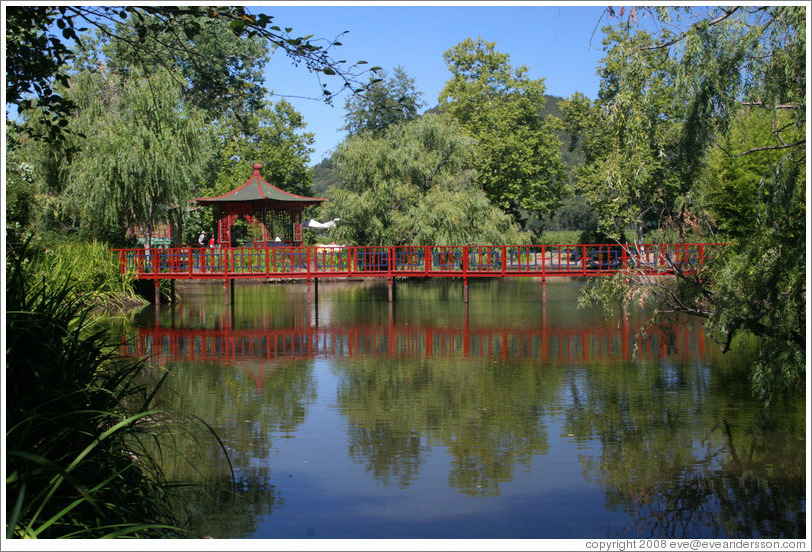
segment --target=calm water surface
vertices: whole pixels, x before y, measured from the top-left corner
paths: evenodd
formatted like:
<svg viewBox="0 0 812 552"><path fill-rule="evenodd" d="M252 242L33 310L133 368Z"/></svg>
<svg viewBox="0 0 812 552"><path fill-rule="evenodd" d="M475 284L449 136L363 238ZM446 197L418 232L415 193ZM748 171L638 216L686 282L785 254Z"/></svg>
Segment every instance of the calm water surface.
<svg viewBox="0 0 812 552"><path fill-rule="evenodd" d="M668 537L803 538L805 531L805 397L778 397L769 408L761 408L750 398L745 377L750 354L745 346L723 356L695 322L651 327L641 336L639 312L607 320L600 311L576 309L579 282L538 280L472 281L466 306L459 281L398 282L395 301L389 304L386 283L335 282L318 285L237 283L233 304L228 306L222 284L191 284L184 287L182 303L143 310L132 325L129 349L150 353L158 367L171 369L159 400L182 420L202 419L215 430L228 454L197 423L162 448L170 477L207 486L188 489L185 503L196 530L216 538L565 538ZM236 489L231 485L229 459L236 478Z"/></svg>

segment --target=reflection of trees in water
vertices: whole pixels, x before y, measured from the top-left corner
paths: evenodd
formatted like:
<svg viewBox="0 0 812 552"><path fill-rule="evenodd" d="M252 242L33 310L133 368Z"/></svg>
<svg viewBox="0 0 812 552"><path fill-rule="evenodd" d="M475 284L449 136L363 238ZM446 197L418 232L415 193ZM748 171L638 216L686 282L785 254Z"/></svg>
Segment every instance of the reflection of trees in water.
<svg viewBox="0 0 812 552"><path fill-rule="evenodd" d="M696 351L684 334L656 326L648 334L657 336L631 362L620 360L542 365L540 360L489 358L370 356L365 352L355 359L330 358L340 382L336 404L348 422L348 445L351 458L384 484L405 487L417 479L431 446L440 446L452 457L448 485L472 496L498 495L501 482L510 481L518 466L530 466L534 455L548 452L547 419L560 419L573 442L599 442L600 454L580 456L585 479L595 479L605 490L607 509L628 512L633 522L623 533L662 536L796 537L804 533L804 412L795 400L760 410L748 398L747 384L736 359L710 364L714 351ZM170 410L192 412L215 425L235 465L238 485L236 495L225 482L229 467L216 443L203 434L174 445L186 455L197 449L201 461L177 468L177 480L212 483L208 490L192 488L189 503L192 513L211 527L210 536L236 537L251 534L250 520L269 512L282 501L270 483L271 435L291 435L304 420L315 397L311 359L284 357L269 360L243 355L225 363L177 362L160 401ZM544 319L548 327L597 329L606 321L572 310L573 300L556 305L554 292L544 312L536 299L513 301L498 309L496 301L473 302L466 318L461 302L436 308L455 287L412 286L399 284L394 316L386 303L369 300L369 290L343 287L330 320L337 326L320 325L320 331L359 324L383 329L436 324L440 318L456 329L469 317L472 329L520 320L523 328L538 328ZM278 288L271 295L273 301L240 299L233 319L222 312L222 295L206 311L190 309L186 318L200 320L200 327L264 329L310 328L313 321L304 303ZM563 340L560 349L581 351L584 341ZM327 301L329 286L322 285L320 300ZM704 429L722 419L718 426L709 433ZM202 500L207 491L214 500Z"/></svg>
<svg viewBox="0 0 812 552"><path fill-rule="evenodd" d="M794 420L803 420L803 401L791 400L768 409L755 406L748 410L729 398L737 393L724 374L716 374L710 366L710 379L705 381L695 367L647 365L612 371L595 367L589 378L572 378L568 385L571 399L566 411L566 431L580 438L597 437L602 446L599 457L581 456L585 477L594 477L605 489L608 509L625 511L633 518L624 533L673 538L801 538L805 531L803 500L805 489L805 470L804 428L793 426ZM701 434L706 420L723 420L705 435ZM680 384L675 388L668 381L676 368Z"/></svg>
<svg viewBox="0 0 812 552"><path fill-rule="evenodd" d="M430 364L424 359L373 359L339 364L337 370L342 378L337 401L340 409L350 422L350 454L357 461L365 463L368 470L386 484L406 486L415 476L429 445L443 445L453 458L449 485L471 495L497 495L500 482L510 481L516 465L529 465L533 455L546 453L548 445L543 416L561 372L552 369L543 371L486 362L477 364L451 359L432 359Z"/></svg>
<svg viewBox="0 0 812 552"><path fill-rule="evenodd" d="M281 361L274 363L266 363L260 368L265 372L273 372L273 377L264 378L262 388L258 390L249 366L232 367L211 363L174 363L154 404L180 418L171 433L156 435L155 446L161 449L161 462L167 479L181 483L177 495L177 505L187 516L191 532L206 531L206 535L215 538L238 538L254 534L256 520L271 512L282 501L271 483L271 463L268 458L272 450L271 435L291 435L304 420L316 396L312 365L310 361ZM194 413L183 425L184 413ZM186 431L177 431L179 423ZM208 426L217 434L215 438Z"/></svg>
<svg viewBox="0 0 812 552"><path fill-rule="evenodd" d="M599 456L581 455L585 479L595 479L605 490L608 510L628 512L633 521L620 533L675 538L704 537L798 537L803 535L804 453L802 401L791 400L767 409L742 407L741 390L747 383L738 378L733 386L730 368L686 362L607 363L578 368L462 362L457 359L359 359L336 365L341 381L337 399L340 410L349 420L350 455L383 483L408 486L415 478L430 446L442 445L451 456L450 486L473 496L498 495L500 483L511 480L516 466L530 467L533 455L548 452L545 418L561 412L565 432L576 442L598 441L601 446ZM708 432L708 420L724 420Z"/></svg>
<svg viewBox="0 0 812 552"><path fill-rule="evenodd" d="M778 467L770 460L752 458L744 462L736 458L734 443L730 439L728 444L697 459L694 466L687 466L670 477L631 494L621 489L608 489L607 494L613 496L617 503L624 504L633 517L628 529L642 535L675 538L802 538L805 533L805 514L803 506L805 479L796 459L803 459L803 449L787 451L794 460Z"/></svg>
<svg viewBox="0 0 812 552"><path fill-rule="evenodd" d="M187 528L193 537L222 538L248 538L255 534L257 529L257 521L272 513L276 507L281 506L283 502L274 487L267 482L267 477L255 477L247 475L234 481L228 477L223 477L203 483L188 485L179 488L176 493L175 507L181 514L181 519L187 519Z"/></svg>
<svg viewBox="0 0 812 552"><path fill-rule="evenodd" d="M386 485L395 485L401 488L407 487L417 476L419 466L422 462L421 455L427 448L418 432L391 427L388 423L381 423L370 426L352 423L349 429L349 450L351 458L363 460L366 464L366 471Z"/></svg>

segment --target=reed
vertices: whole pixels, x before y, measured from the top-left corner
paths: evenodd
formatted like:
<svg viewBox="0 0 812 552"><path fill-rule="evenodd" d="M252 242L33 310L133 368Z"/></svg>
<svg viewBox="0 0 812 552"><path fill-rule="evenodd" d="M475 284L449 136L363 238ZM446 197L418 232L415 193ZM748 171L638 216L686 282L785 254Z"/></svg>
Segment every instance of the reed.
<svg viewBox="0 0 812 552"><path fill-rule="evenodd" d="M50 273L40 272L27 247L9 252L6 261L7 332L6 391L7 538L64 538L162 537L182 535L171 512L170 487L163 479L160 468L145 446L161 431L165 414L151 407L156 387L149 388L136 382L144 361L122 360L107 334L89 321L87 302L72 279L58 279L63 269Z"/></svg>

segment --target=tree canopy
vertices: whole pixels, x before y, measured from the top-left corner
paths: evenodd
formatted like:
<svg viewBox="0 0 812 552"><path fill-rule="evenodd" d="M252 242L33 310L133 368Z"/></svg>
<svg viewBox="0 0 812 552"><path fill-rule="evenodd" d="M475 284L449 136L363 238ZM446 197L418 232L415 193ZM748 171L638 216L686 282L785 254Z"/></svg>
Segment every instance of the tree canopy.
<svg viewBox="0 0 812 552"><path fill-rule="evenodd" d="M361 91L365 85L359 81L362 75L378 72L379 66L366 69L367 61L360 60L352 65L332 57L332 49L342 43L336 40L325 42L311 35L299 36L292 34L293 29L275 24L273 15L251 14L244 6L224 7L178 6L10 6L6 11L7 81L7 102L24 112L37 103L50 139L59 139L71 106L70 101L54 90L54 82L66 86L75 53L65 42L81 43L88 28L94 28L118 50L118 55L145 72L156 66L179 71L193 83L200 103L215 106L220 100L215 95L220 94L230 101L240 98L258 84L251 63L245 64L228 44L236 44L226 38L226 30L234 36L263 42L266 48L278 49L316 76L319 86L316 96L329 103L344 90ZM338 79L340 86L331 90L327 79ZM241 55L248 53L245 49L236 51Z"/></svg>
<svg viewBox="0 0 812 552"><path fill-rule="evenodd" d="M525 243L527 239L511 219L492 204L476 184L473 166L476 145L457 123L443 116L426 115L415 120L388 127L380 136L365 133L348 139L338 149L335 155L339 182L327 191L331 200L321 208L324 218L342 218L333 236L349 243L365 245L452 245L500 243Z"/></svg>
<svg viewBox="0 0 812 552"><path fill-rule="evenodd" d="M452 75L439 95L440 109L456 119L477 142L477 155L475 161L479 183L492 201L506 212L517 215L520 209L536 212L553 210L560 198L566 178L566 173L560 157L560 142L553 132L553 125L541 115L545 102L543 79L529 79L527 67L511 68L508 55L496 51L496 44L479 39L475 41L469 38L444 53L444 57Z"/></svg>
<svg viewBox="0 0 812 552"><path fill-rule="evenodd" d="M364 131L379 132L393 124L414 119L424 104L421 99L422 93L417 90L413 78L409 76L402 67L396 67L391 78L387 79L389 73L382 71L379 77L373 79L366 90L347 98L345 105L345 129L351 137Z"/></svg>
<svg viewBox="0 0 812 552"><path fill-rule="evenodd" d="M203 118L199 110L184 109L180 101L181 91L172 75L163 70L147 78L135 71L121 81L104 73L82 73L72 78L69 96L77 107L78 115L71 123L78 132L87 136L68 168L68 183L62 201L72 205L79 225L125 233L126 229L144 225L148 239L156 223L167 218L167 208L176 210L188 200L201 173L198 160L205 155L209 144L202 130Z"/></svg>
<svg viewBox="0 0 812 552"><path fill-rule="evenodd" d="M751 372L755 393L767 400L775 389L802 384L805 371L806 269L805 205L806 163L805 8L798 6L736 6L728 8L664 8L646 11L663 24L655 34L635 29L642 17L635 9L616 29L607 28L607 57L603 60L601 94L594 104L576 95L564 108L569 127L583 136L587 164L579 176L599 211L603 230L614 233L623 228L645 229L645 224L672 229L683 239L698 230L728 244L698 271L684 272L673 282L654 281L632 272L597 287L592 297L605 301L620 294L626 301L653 300L657 312L682 312L702 317L725 351L739 333L750 333L763 339L762 355ZM646 286L619 285L629 278L643 280ZM682 21L695 21L683 28Z"/></svg>

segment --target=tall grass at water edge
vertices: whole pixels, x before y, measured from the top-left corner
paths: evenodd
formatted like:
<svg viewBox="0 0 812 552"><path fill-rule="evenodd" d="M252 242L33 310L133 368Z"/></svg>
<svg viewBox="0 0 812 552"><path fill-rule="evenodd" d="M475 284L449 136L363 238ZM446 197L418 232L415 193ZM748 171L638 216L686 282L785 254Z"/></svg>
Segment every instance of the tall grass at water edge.
<svg viewBox="0 0 812 552"><path fill-rule="evenodd" d="M114 310L143 305L147 302L137 295L133 286L133 277L129 274L121 274L118 260L113 257L107 245L93 240L93 242L63 242L38 251L27 250L27 261L30 262L32 271L43 276L46 283L60 283L67 279L71 281L71 292L75 297L80 297L83 305L109 310Z"/></svg>
<svg viewBox="0 0 812 552"><path fill-rule="evenodd" d="M166 537L182 535L172 500L172 486L163 477L153 445L167 429L168 414L151 407L157 387L138 384L144 360L122 360L105 330L90 322L88 302L73 280L57 279L62 270L41 274L26 247L10 252L6 260L6 340L6 455L7 538L62 538Z"/></svg>

